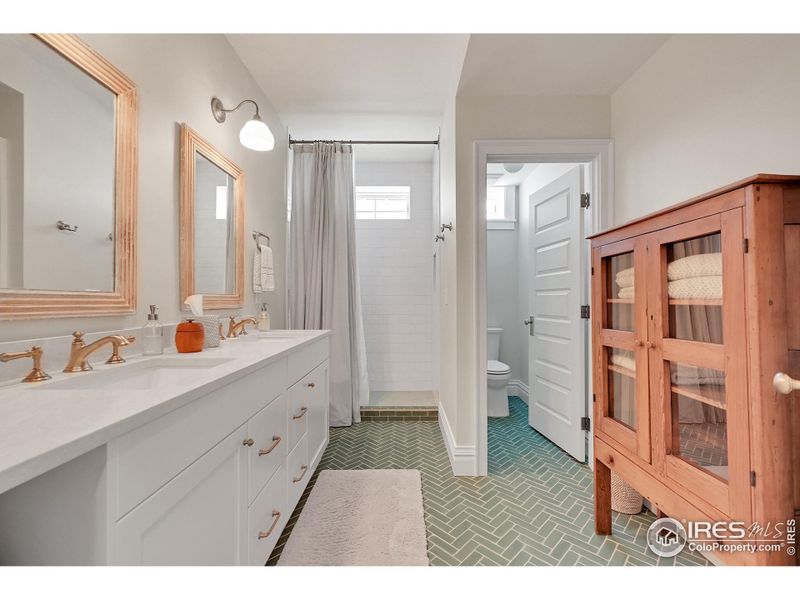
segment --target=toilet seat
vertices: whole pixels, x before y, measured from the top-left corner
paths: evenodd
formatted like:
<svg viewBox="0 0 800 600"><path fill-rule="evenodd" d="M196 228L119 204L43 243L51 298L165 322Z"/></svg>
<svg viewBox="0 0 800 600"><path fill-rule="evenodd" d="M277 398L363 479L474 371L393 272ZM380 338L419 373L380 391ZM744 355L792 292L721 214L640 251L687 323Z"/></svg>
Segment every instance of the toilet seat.
<svg viewBox="0 0 800 600"><path fill-rule="evenodd" d="M489 360L488 363L487 373L491 375L506 375L510 373L510 367L504 363L496 360Z"/></svg>

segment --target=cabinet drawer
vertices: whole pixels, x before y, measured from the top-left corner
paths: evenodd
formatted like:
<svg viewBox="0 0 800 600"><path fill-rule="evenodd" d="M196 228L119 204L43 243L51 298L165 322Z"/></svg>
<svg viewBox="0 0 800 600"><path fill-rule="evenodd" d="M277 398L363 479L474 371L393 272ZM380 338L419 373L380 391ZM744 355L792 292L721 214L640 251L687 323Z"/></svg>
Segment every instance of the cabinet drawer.
<svg viewBox="0 0 800 600"><path fill-rule="evenodd" d="M328 358L329 350L329 338L326 337L292 354L288 358L288 365L287 369L288 377L288 386L296 383L318 365Z"/></svg>
<svg viewBox="0 0 800 600"><path fill-rule="evenodd" d="M314 373L310 373L288 390L288 408L289 412L288 419L289 438L288 451L291 451L307 431L310 411L315 398L315 392L318 384L314 379Z"/></svg>
<svg viewBox="0 0 800 600"><path fill-rule="evenodd" d="M309 470L307 437L303 437L289 455L287 462L288 474L287 472L288 488L288 508L289 512L293 511L303 492L310 478L311 474Z"/></svg>
<svg viewBox="0 0 800 600"><path fill-rule="evenodd" d="M288 520L290 512L287 508L287 481L286 470L284 466L280 466L252 504L248 511L248 564L255 566L263 566L267 561L278 540L280 535Z"/></svg>
<svg viewBox="0 0 800 600"><path fill-rule="evenodd" d="M278 361L243 377L195 401L120 437L109 445L109 459L111 464L112 506L113 517L116 521L161 487L225 437L244 423L285 389L286 362Z"/></svg>
<svg viewBox="0 0 800 600"><path fill-rule="evenodd" d="M286 395L281 395L258 413L248 423L248 438L254 442L248 449L249 502L253 502L256 496L279 467L285 464L288 443L287 436L287 418Z"/></svg>

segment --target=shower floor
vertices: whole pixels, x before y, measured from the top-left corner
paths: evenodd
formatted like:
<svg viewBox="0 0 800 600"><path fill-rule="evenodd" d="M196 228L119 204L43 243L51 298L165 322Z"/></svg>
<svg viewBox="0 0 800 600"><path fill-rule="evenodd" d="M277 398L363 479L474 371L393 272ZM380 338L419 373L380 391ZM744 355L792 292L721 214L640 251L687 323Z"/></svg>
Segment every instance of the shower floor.
<svg viewBox="0 0 800 600"><path fill-rule="evenodd" d="M369 407L438 407L438 394L432 391L370 391L369 402Z"/></svg>

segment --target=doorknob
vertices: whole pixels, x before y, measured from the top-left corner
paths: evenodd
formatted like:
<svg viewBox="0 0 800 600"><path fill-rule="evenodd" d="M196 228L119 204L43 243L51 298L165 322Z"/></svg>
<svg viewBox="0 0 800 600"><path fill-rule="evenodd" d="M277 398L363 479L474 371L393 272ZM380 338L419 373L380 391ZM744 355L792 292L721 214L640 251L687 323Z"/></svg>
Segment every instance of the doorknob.
<svg viewBox="0 0 800 600"><path fill-rule="evenodd" d="M524 320L524 324L529 326L529 334L530 336L534 336L534 317L531 315L528 319Z"/></svg>
<svg viewBox="0 0 800 600"><path fill-rule="evenodd" d="M785 373L779 372L775 374L773 381L773 387L778 392L785 395L791 394L793 391L800 390L800 380L795 380Z"/></svg>

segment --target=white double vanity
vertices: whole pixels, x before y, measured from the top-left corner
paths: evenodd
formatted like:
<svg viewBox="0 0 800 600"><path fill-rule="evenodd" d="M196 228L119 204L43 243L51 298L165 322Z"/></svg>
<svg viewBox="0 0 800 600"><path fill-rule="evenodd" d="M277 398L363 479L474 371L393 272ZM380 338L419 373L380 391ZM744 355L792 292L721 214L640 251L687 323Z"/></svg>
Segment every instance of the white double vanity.
<svg viewBox="0 0 800 600"><path fill-rule="evenodd" d="M264 565L268 558L328 444L329 332L296 331L246 335L201 353L132 358L125 365L103 365L88 373L56 375L48 382L0 387L0 564L225 565Z"/></svg>

